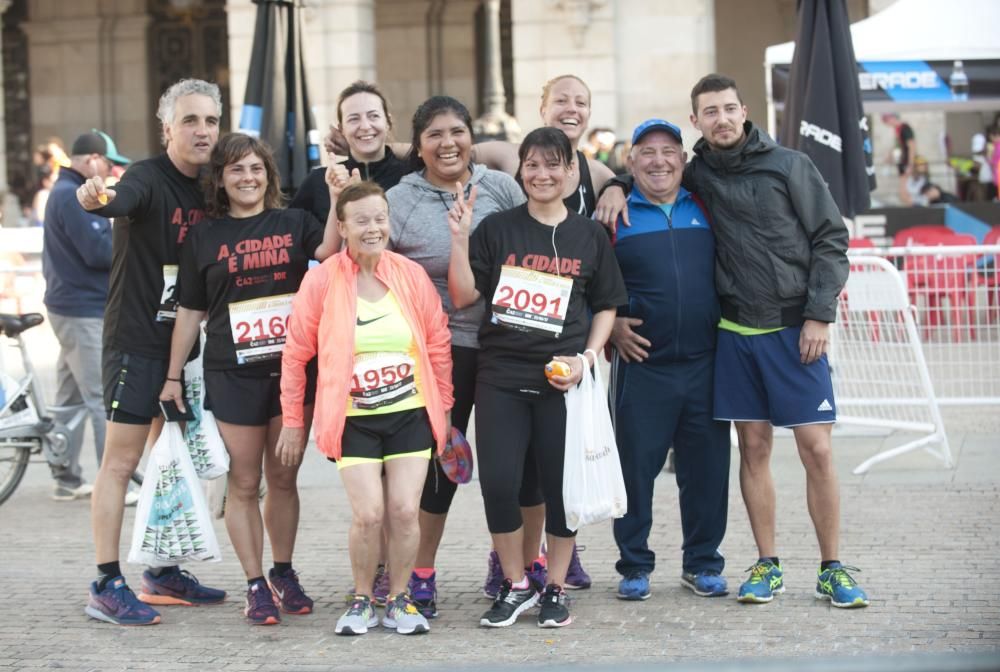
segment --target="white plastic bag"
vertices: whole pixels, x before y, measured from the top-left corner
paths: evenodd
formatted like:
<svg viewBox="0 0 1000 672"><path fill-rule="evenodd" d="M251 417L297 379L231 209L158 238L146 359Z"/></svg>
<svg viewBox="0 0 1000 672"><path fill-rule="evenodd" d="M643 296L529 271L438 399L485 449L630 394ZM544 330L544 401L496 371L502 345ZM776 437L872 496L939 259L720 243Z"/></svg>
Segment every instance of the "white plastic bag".
<svg viewBox="0 0 1000 672"><path fill-rule="evenodd" d="M221 556L210 513L181 430L177 422L167 422L151 451L138 503L128 562L156 567L171 566L188 561L220 561Z"/></svg>
<svg viewBox="0 0 1000 672"><path fill-rule="evenodd" d="M624 516L627 510L627 496L603 381L598 362L593 368L593 376L587 374L588 364L584 355L577 355L583 360L584 374L580 384L565 393L567 416L563 485L563 496L567 528L574 532L581 526Z"/></svg>
<svg viewBox="0 0 1000 672"><path fill-rule="evenodd" d="M195 419L186 423L185 436L190 455L199 478L207 480L218 478L228 472L230 459L220 434L213 413L203 408L204 400L204 374L201 354L196 359L189 362L184 366L185 394L185 404L191 409Z"/></svg>

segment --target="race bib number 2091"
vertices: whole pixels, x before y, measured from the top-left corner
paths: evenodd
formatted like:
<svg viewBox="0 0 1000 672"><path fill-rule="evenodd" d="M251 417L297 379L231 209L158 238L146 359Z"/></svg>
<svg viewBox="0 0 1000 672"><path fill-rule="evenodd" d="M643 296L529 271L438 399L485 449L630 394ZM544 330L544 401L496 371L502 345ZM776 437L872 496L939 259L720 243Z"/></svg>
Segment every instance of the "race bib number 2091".
<svg viewBox="0 0 1000 672"><path fill-rule="evenodd" d="M573 279L524 268L504 265L501 270L499 281L491 301L491 308L494 321L515 329L540 333L555 337L562 334L573 285Z"/></svg>

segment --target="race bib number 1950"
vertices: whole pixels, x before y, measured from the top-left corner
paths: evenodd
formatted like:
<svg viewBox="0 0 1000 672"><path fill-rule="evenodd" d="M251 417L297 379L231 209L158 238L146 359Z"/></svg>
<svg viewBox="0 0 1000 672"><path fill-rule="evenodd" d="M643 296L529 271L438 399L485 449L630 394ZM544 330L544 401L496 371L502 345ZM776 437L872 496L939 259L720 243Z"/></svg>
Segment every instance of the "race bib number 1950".
<svg viewBox="0 0 1000 672"><path fill-rule="evenodd" d="M293 293L231 303L229 307L230 323L237 364L241 365L271 359L280 358L285 343L289 317L291 312Z"/></svg>
<svg viewBox="0 0 1000 672"><path fill-rule="evenodd" d="M415 364L413 359L405 353L395 352L375 352L356 354L350 394L353 407L359 409L373 409L396 403L417 393L415 381Z"/></svg>
<svg viewBox="0 0 1000 672"><path fill-rule="evenodd" d="M555 337L562 334L574 279L523 268L504 265L491 302L491 307L494 321L516 329L541 333Z"/></svg>

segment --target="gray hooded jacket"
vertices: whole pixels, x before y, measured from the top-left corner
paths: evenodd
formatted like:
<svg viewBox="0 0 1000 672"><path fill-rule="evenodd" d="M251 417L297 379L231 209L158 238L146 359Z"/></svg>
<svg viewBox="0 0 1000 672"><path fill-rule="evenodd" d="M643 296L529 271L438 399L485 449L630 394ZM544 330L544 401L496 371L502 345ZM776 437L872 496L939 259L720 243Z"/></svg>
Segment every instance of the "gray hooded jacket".
<svg viewBox="0 0 1000 672"><path fill-rule="evenodd" d="M836 316L837 299L847 279L849 267L847 256L848 234L842 218L821 174L806 155L777 145L768 135L748 121L745 125L746 141L738 147L723 151L712 149L703 138L694 145L695 157L685 169L683 186L696 193L708 208L716 241L716 284L724 317L747 327L770 328L801 325L804 319L833 322Z"/></svg>
<svg viewBox="0 0 1000 672"><path fill-rule="evenodd" d="M387 192L391 226L389 248L420 264L434 282L448 316L453 345L478 348L478 331L484 316L484 299L457 311L448 294L447 284L451 245L451 236L447 215L454 201L453 194L428 182L422 171L405 175L398 184ZM524 193L513 178L505 173L488 169L481 164L474 164L466 195L473 184L479 187L473 213L473 231L487 215L513 208L525 202Z"/></svg>

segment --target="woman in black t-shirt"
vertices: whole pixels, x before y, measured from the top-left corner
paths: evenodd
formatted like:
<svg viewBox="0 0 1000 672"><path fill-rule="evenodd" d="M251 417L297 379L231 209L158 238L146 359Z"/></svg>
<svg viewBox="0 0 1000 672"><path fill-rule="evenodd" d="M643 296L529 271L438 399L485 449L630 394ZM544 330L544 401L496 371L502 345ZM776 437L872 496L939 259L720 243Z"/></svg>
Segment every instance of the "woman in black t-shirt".
<svg viewBox="0 0 1000 672"><path fill-rule="evenodd" d="M348 156L346 160L333 165L341 176L356 172L361 180L376 182L385 192L398 184L401 178L411 171L408 161L395 155L387 145L392 128L392 119L385 96L375 84L359 80L342 90L337 101L337 126L329 129L343 139ZM317 168L308 175L289 205L290 208L301 208L312 213L321 221L326 221L331 205L323 169ZM332 147L329 151L332 158Z"/></svg>
<svg viewBox="0 0 1000 672"><path fill-rule="evenodd" d="M341 247L335 224L328 221L326 229L307 211L281 208L280 179L271 151L262 141L236 132L221 139L213 151L205 192L209 219L193 230L182 249L178 274L179 306L173 333L167 379L159 399L183 406L181 375L187 354L198 339L201 321L207 317L204 354L206 409L213 411L231 459L225 517L228 532L249 583L245 611L249 624L274 624L280 621L279 610L295 614L311 613L313 602L301 589L291 563L298 522L297 466L283 466L273 450L282 425L280 398L281 357L293 299L312 259L323 260ZM274 566L265 580L262 567L263 534L265 525L271 542ZM263 519L258 502L262 465L268 488ZM329 172L331 197L343 188ZM310 417L315 374L308 395Z"/></svg>
<svg viewBox="0 0 1000 672"><path fill-rule="evenodd" d="M617 307L627 302L624 284L606 233L596 222L568 211L561 194L571 171L573 152L563 131L545 127L531 132L520 145L520 171L529 201L524 205L486 217L470 237L471 211L477 194L473 190L467 202L460 191L448 217L452 235L448 291L456 307L465 306L484 296L488 307L479 331L480 352L476 384L476 431L480 482L490 531L506 577L492 607L480 620L481 626L498 627L512 625L518 615L538 601L541 587L523 573L522 522L517 498L526 454L536 462L545 502L548 551L548 581L537 621L541 627L560 627L571 623L563 588L576 534L567 529L562 497L566 412L563 393L589 374L576 354L583 351L592 367L610 334ZM545 378L545 364L554 358L569 365L569 375Z"/></svg>

